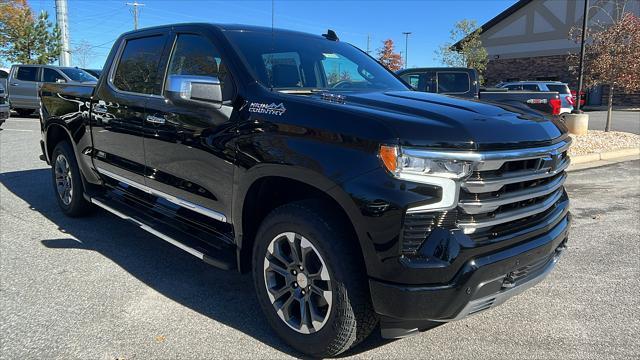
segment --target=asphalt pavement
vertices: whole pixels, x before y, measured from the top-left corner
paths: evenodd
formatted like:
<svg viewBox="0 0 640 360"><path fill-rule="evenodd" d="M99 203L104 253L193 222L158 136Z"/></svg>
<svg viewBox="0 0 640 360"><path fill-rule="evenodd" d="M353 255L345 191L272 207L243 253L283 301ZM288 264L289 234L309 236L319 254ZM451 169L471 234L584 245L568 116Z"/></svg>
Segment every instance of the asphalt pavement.
<svg viewBox="0 0 640 360"><path fill-rule="evenodd" d="M250 277L216 269L111 214L98 210L90 217L71 219L61 213L55 201L48 167L39 158L39 127L37 119L11 118L0 131L0 359L142 359L287 358L300 356L276 336L261 313L254 295ZM640 357L640 175L640 161L632 161L599 168L571 172L567 183L574 217L568 250L553 273L542 283L496 308L406 339L386 342L376 335L346 355L359 358L508 359L623 359Z"/></svg>
<svg viewBox="0 0 640 360"><path fill-rule="evenodd" d="M614 111L612 119L612 131L619 131L630 132L636 134L640 134L640 111ZM607 113L606 111L588 111L589 117L589 130L603 130L605 129Z"/></svg>

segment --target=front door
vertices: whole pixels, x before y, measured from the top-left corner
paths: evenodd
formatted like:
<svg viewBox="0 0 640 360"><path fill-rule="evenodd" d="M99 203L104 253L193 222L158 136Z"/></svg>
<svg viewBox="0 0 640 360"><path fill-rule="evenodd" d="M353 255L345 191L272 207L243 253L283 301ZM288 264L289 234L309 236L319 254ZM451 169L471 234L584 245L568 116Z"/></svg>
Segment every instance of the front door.
<svg viewBox="0 0 640 360"><path fill-rule="evenodd" d="M197 33L178 32L174 36L172 49L167 71L167 78L173 75L216 77L221 81L224 103L219 107L174 105L171 100L164 98L150 98L146 105L145 146L148 186L171 196L181 205L217 220L224 221L229 218L231 209L234 150L227 142L232 136L234 129L231 117L233 110L231 103L235 93L235 87L230 75L226 70L225 63L213 42L205 36Z"/></svg>
<svg viewBox="0 0 640 360"><path fill-rule="evenodd" d="M92 132L94 147L93 153L95 165L102 174L126 183L134 182L137 187L144 186L145 160L143 143L145 115L144 106L149 99L160 96L163 65L162 61L167 35L163 33L143 32L132 38L124 39L112 64L104 84L99 84L92 111Z"/></svg>

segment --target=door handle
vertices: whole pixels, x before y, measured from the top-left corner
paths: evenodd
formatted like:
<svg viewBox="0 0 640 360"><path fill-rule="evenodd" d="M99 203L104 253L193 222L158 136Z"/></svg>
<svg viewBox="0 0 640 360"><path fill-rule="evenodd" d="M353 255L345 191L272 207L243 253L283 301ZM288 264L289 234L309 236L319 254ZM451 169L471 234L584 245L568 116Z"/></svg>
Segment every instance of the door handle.
<svg viewBox="0 0 640 360"><path fill-rule="evenodd" d="M159 125L165 124L166 120L164 117L160 117L152 115L147 115L146 120L147 122L155 124L161 124Z"/></svg>
<svg viewBox="0 0 640 360"><path fill-rule="evenodd" d="M12 83L9 85L13 86L17 86L20 84L16 83Z"/></svg>

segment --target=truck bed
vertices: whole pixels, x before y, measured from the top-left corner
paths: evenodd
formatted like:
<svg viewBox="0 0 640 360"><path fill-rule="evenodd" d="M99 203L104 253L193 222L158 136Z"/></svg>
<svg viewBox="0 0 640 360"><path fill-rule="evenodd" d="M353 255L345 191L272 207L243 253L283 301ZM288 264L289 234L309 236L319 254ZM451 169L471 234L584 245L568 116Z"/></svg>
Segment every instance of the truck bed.
<svg viewBox="0 0 640 360"><path fill-rule="evenodd" d="M88 118L91 104L91 100L96 84L63 84L45 83L41 88L40 93L42 104L42 119L55 118L59 118L62 120L69 121L79 116Z"/></svg>

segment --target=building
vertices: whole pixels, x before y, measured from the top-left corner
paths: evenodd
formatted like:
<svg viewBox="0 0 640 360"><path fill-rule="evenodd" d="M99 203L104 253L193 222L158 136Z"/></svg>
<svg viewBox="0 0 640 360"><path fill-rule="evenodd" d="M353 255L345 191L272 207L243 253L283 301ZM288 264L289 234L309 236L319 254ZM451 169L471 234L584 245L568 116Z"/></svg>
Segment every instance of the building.
<svg viewBox="0 0 640 360"><path fill-rule="evenodd" d="M569 31L573 26L581 27L584 8L584 0L520 0L513 5L483 25L480 37L488 53L489 61L485 74L485 83L490 86L502 81L531 80L556 80L568 83L572 89L577 89L577 77L567 63L568 54L580 52L579 45L568 38ZM609 14L615 16L621 5L628 11L640 16L640 0L590 0L589 24L610 24L612 20ZM589 104L594 105L606 104L607 86L589 89ZM636 106L640 105L640 94L614 94L614 104L631 105Z"/></svg>

